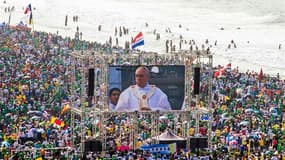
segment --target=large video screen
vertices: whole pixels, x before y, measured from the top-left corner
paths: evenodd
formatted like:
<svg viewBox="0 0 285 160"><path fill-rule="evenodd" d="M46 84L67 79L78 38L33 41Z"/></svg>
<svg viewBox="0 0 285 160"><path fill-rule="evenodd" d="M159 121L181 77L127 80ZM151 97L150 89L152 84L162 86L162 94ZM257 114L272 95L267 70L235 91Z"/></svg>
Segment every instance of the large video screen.
<svg viewBox="0 0 285 160"><path fill-rule="evenodd" d="M144 87L139 87L136 83L138 78L142 78L140 74L136 74L136 71L139 67L142 68L142 66L120 66L114 65L109 67L109 89L108 87L109 104L110 110L115 111L137 111L144 110L146 105L147 110L157 111L155 110L181 110L183 103L184 99L185 77L185 65L170 65L148 66L143 66L143 69L148 73L149 77L148 85ZM115 95L111 92L117 93ZM121 95L118 95L119 91ZM116 100L118 102L116 105Z"/></svg>

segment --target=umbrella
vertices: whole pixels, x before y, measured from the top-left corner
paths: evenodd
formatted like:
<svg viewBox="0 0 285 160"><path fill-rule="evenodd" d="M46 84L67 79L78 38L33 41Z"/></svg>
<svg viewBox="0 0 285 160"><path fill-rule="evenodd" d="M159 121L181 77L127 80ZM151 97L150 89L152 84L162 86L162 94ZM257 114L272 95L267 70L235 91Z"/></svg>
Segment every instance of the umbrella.
<svg viewBox="0 0 285 160"><path fill-rule="evenodd" d="M232 140L228 143L231 145L237 145L238 143L238 141L234 139L235 140Z"/></svg>
<svg viewBox="0 0 285 160"><path fill-rule="evenodd" d="M38 116L34 116L30 118L33 120L37 120L41 118Z"/></svg>
<svg viewBox="0 0 285 160"><path fill-rule="evenodd" d="M25 142L25 145L29 145L35 143L32 141L29 141Z"/></svg>
<svg viewBox="0 0 285 160"><path fill-rule="evenodd" d="M27 79L32 78L28 75L27 75L22 78Z"/></svg>
<svg viewBox="0 0 285 160"><path fill-rule="evenodd" d="M29 111L28 113L29 115L33 114L38 115L43 115L43 112L39 111Z"/></svg>
<svg viewBox="0 0 285 160"><path fill-rule="evenodd" d="M19 127L21 131L22 130L26 130L26 127Z"/></svg>
<svg viewBox="0 0 285 160"><path fill-rule="evenodd" d="M249 108L247 109L245 109L245 113L247 114L251 114L253 111L253 109Z"/></svg>
<svg viewBox="0 0 285 160"><path fill-rule="evenodd" d="M93 124L97 125L99 122L99 120L97 118L94 122L93 120Z"/></svg>
<svg viewBox="0 0 285 160"><path fill-rule="evenodd" d="M250 123L247 121L242 121L238 124L246 126L247 125Z"/></svg>
<svg viewBox="0 0 285 160"><path fill-rule="evenodd" d="M261 112L259 110L255 110L253 111L255 114L259 114Z"/></svg>
<svg viewBox="0 0 285 160"><path fill-rule="evenodd" d="M11 144L6 141L4 141L1 143L1 147L9 147L10 145Z"/></svg>
<svg viewBox="0 0 285 160"><path fill-rule="evenodd" d="M76 124L80 124L80 121L76 119L74 122Z"/></svg>
<svg viewBox="0 0 285 160"><path fill-rule="evenodd" d="M40 128L36 130L37 132L41 133L45 133L45 130L42 128Z"/></svg>
<svg viewBox="0 0 285 160"><path fill-rule="evenodd" d="M223 113L221 116L221 118L225 120L230 119L230 115L227 113Z"/></svg>
<svg viewBox="0 0 285 160"><path fill-rule="evenodd" d="M34 144L34 147L38 149L38 148L42 147L41 146L40 142L38 142Z"/></svg>
<svg viewBox="0 0 285 160"><path fill-rule="evenodd" d="M162 115L164 116L160 116L159 119L161 121L169 119L167 118L169 117Z"/></svg>
<svg viewBox="0 0 285 160"><path fill-rule="evenodd" d="M242 92L243 90L241 88L237 88L236 90L237 94L243 93Z"/></svg>
<svg viewBox="0 0 285 160"><path fill-rule="evenodd" d="M38 130L35 128L31 128L28 132L28 134L33 135L33 133L34 133Z"/></svg>
<svg viewBox="0 0 285 160"><path fill-rule="evenodd" d="M5 116L7 117L12 115L12 113L7 113Z"/></svg>
<svg viewBox="0 0 285 160"><path fill-rule="evenodd" d="M276 116L274 117L278 116L278 113L277 108L273 107L271 109L270 107L269 113L270 111L271 115Z"/></svg>
<svg viewBox="0 0 285 160"><path fill-rule="evenodd" d="M46 122L44 121L42 122L41 123L40 121L39 126L44 126Z"/></svg>

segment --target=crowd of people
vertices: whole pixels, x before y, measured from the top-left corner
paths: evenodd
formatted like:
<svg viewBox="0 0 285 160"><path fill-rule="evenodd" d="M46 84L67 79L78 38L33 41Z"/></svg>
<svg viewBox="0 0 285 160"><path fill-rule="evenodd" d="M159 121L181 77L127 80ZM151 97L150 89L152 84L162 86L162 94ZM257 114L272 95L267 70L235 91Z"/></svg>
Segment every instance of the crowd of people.
<svg viewBox="0 0 285 160"><path fill-rule="evenodd" d="M104 44L79 40L79 38L64 38L56 34L34 31L33 32L10 29L3 27L0 31L0 103L0 139L1 145L0 158L6 159L12 155L22 159L34 159L47 156L46 152L59 159L75 159L81 155L77 153L79 147L72 144L80 144L80 130L75 130L75 136L71 132L70 111L64 110L71 98L80 99L80 93L71 93L79 95L71 95L70 86L70 72L67 68L73 63L70 56L74 50L98 50L108 53L117 50L129 52L120 47L112 47L108 43ZM269 157L284 158L285 130L284 112L285 98L285 81L278 76L275 77L255 72L240 73L238 68L229 68L219 76L215 76L213 80L213 109L211 149L201 151L199 156L208 156L214 159L225 159L235 157L257 157L265 159ZM197 156L197 152L180 151L170 155L151 154L147 152L133 151L129 149L121 150L119 146L128 146L128 138L132 120L126 116L122 118L114 117L108 120L108 132L117 134L110 142L109 146L114 147L114 152L107 153L105 157L113 158L126 157L137 159L154 159L159 156L163 159L184 159ZM145 117L140 117L139 128L149 132L149 119ZM99 156L91 153L85 155L88 160ZM201 134L205 134L206 125L202 123L200 128ZM140 139L148 139L150 135L143 134ZM120 135L121 129L125 130L126 135ZM91 127L87 126L87 132L92 131ZM192 133L194 126L188 131ZM77 78L81 77L78 71ZM202 83L201 87L208 85ZM217 71L222 67L218 66ZM74 136L74 143L71 136ZM74 87L80 88L80 85Z"/></svg>
<svg viewBox="0 0 285 160"><path fill-rule="evenodd" d="M75 50L83 49L102 50L107 51L111 48L106 44L100 44L95 42L79 41L78 37L74 39L68 38L64 38L55 34L35 31L31 32L23 30L13 29L6 27L2 27L0 31L0 55L1 53L0 66L1 79L0 88L0 112L0 134L1 148L0 157L2 158L9 155L13 152L25 150L31 150L30 147L42 147L46 148L67 147L71 147L71 137L70 120L69 116L63 109L70 101L71 93L69 84L71 71L67 69L71 62L70 54ZM81 98L79 92L74 96L76 101ZM81 138L79 128L75 139ZM77 78L81 77L78 70ZM117 47L118 51L123 48ZM80 85L74 87L80 88Z"/></svg>
<svg viewBox="0 0 285 160"><path fill-rule="evenodd" d="M213 81L213 110L214 108L212 127L213 134L212 138L213 150L220 152L220 149L224 149L227 154L243 157L269 157L274 155L279 157L284 156L285 132L284 110L285 102L285 96L284 92L285 88L285 81L279 78L279 74L275 77L263 74L262 69L260 72L248 71L245 73L239 73L238 68L228 68L221 77L215 77Z"/></svg>

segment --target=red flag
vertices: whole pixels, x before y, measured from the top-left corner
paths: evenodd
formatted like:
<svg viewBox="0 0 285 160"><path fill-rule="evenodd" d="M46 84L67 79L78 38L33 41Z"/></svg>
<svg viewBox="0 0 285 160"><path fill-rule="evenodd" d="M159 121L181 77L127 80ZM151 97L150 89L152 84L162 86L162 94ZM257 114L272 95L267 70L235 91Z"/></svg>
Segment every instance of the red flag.
<svg viewBox="0 0 285 160"><path fill-rule="evenodd" d="M54 123L59 126L61 125L61 121L58 119L56 119Z"/></svg>
<svg viewBox="0 0 285 160"><path fill-rule="evenodd" d="M219 69L214 73L214 77L216 77L216 78L221 76L226 73L225 72L225 71L223 67Z"/></svg>
<svg viewBox="0 0 285 160"><path fill-rule="evenodd" d="M214 78L215 76L216 78L220 76L220 72L218 71L217 70L214 74Z"/></svg>

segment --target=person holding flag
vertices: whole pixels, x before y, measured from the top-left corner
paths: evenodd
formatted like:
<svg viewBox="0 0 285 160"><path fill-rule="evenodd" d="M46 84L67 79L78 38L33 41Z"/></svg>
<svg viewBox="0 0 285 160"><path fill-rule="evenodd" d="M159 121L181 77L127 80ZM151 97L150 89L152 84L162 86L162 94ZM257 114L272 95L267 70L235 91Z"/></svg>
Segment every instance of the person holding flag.
<svg viewBox="0 0 285 160"><path fill-rule="evenodd" d="M139 32L132 41L131 45L132 49L135 49L136 47L144 45L144 38L142 32Z"/></svg>

